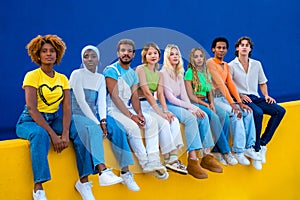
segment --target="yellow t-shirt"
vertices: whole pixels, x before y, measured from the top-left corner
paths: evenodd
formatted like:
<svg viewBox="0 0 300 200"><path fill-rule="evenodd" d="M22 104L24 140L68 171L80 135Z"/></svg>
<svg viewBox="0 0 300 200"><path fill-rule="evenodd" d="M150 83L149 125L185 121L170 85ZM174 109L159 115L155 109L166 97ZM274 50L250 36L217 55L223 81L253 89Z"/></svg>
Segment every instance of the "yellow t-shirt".
<svg viewBox="0 0 300 200"><path fill-rule="evenodd" d="M69 83L67 77L64 75L57 72L55 72L55 74L53 78L50 77L45 74L41 69L42 68L38 68L38 69L28 72L25 76L22 87L23 88L26 86L31 86L36 88L37 90L37 107L40 112L50 113L54 113L55 112L59 109L59 105L61 102L64 96L63 90L70 89Z"/></svg>

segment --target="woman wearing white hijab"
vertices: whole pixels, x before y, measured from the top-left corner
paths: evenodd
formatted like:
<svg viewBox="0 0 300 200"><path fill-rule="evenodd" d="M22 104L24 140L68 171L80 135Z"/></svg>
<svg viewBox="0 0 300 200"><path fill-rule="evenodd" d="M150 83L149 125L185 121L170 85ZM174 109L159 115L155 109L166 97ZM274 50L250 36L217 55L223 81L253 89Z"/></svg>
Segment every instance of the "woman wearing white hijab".
<svg viewBox="0 0 300 200"><path fill-rule="evenodd" d="M126 140L126 135L119 125L116 125L113 119L107 119L106 112L106 88L105 79L103 75L97 72L98 64L100 56L99 51L95 46L89 45L82 49L81 56L82 60L82 64L81 68L73 71L70 78L72 109L73 118L80 137L88 150L89 150L93 165L91 167L95 172L99 172L99 182L101 186L116 184L124 181L126 185L126 178L131 178L133 180L132 174L128 171L128 173L121 174L121 178L112 173L111 169L107 169L104 163L104 152L102 143L102 139L106 137L109 132L114 131L110 139L114 138L115 135L120 136L124 135ZM120 162L121 167L126 169L129 164L133 164L133 160L127 143L129 154L125 151L120 152L120 148L126 147L125 141L122 137L117 139L123 143L120 145L111 145L114 147L119 147L118 150L114 151L118 159L124 155L127 159L128 163ZM79 181L76 188L83 197L86 190L83 186ZM135 191L140 190L136 184ZM89 190L90 196L92 196L91 190ZM94 198L86 198L90 200Z"/></svg>

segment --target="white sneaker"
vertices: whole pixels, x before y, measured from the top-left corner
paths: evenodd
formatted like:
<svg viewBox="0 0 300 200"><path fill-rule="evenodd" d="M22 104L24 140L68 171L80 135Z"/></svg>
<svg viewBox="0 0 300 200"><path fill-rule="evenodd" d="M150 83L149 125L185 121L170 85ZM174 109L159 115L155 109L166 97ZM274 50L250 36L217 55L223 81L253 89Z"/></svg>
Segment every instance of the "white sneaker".
<svg viewBox="0 0 300 200"><path fill-rule="evenodd" d="M265 146L261 146L260 155L262 160L262 164L265 164L266 162L266 155L267 147Z"/></svg>
<svg viewBox="0 0 300 200"><path fill-rule="evenodd" d="M162 173L162 174L166 172L167 171L165 166L164 166L159 162L154 161L152 162L148 162L143 169L144 174L145 173L149 173L151 172L158 171Z"/></svg>
<svg viewBox="0 0 300 200"><path fill-rule="evenodd" d="M45 191L43 190L37 190L35 193L33 190L33 199L36 200L47 200L45 193Z"/></svg>
<svg viewBox="0 0 300 200"><path fill-rule="evenodd" d="M244 156L244 153L237 153L236 152L235 157L240 164L243 165L250 165L250 161Z"/></svg>
<svg viewBox="0 0 300 200"><path fill-rule="evenodd" d="M228 164L221 153L214 152L216 153L212 153L217 161L221 163L222 165L227 166Z"/></svg>
<svg viewBox="0 0 300 200"><path fill-rule="evenodd" d="M230 152L226 154L224 154L225 159L228 164L233 166L234 165L238 164L238 163L237 159L233 156L231 152Z"/></svg>
<svg viewBox="0 0 300 200"><path fill-rule="evenodd" d="M151 174L157 178L157 179L164 180L168 179L169 175L167 171L166 171L163 173L160 172L162 171L157 170L151 173Z"/></svg>
<svg viewBox="0 0 300 200"><path fill-rule="evenodd" d="M81 183L80 180L78 180L75 185L76 190L79 192L83 200L95 200L95 199L92 192L92 186L91 182L89 182Z"/></svg>
<svg viewBox="0 0 300 200"><path fill-rule="evenodd" d="M123 180L123 182L122 183L126 185L128 189L136 192L140 190L139 186L138 186L133 177L134 175L130 172L129 171L124 174L120 174L120 176Z"/></svg>
<svg viewBox="0 0 300 200"><path fill-rule="evenodd" d="M112 171L113 170L106 168L108 169L106 169L100 173L102 174L100 175L99 176L99 182L100 186L107 186L119 183L120 183L124 180L122 178L115 175Z"/></svg>
<svg viewBox="0 0 300 200"><path fill-rule="evenodd" d="M253 149L255 148L250 147L252 148L245 149L244 154L246 156L252 159L257 160L261 160L261 158L259 152L257 152Z"/></svg>
<svg viewBox="0 0 300 200"><path fill-rule="evenodd" d="M253 160L252 158L252 163L253 167L257 170L261 170L262 168L262 161L257 160Z"/></svg>

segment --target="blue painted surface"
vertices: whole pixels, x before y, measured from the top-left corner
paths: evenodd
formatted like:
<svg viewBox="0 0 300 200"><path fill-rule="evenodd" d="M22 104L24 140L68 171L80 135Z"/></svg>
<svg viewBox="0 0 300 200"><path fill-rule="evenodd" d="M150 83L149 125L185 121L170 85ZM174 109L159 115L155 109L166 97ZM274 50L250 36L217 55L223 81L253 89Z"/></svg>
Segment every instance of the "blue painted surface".
<svg viewBox="0 0 300 200"><path fill-rule="evenodd" d="M260 60L264 66L265 72L269 80L269 88L271 96L275 97L279 102L296 100L300 100L300 86L296 82L300 73L300 58L298 49L300 44L300 2L296 0L281 1L277 0L264 0L242 1L237 0L225 1L220 0L210 1L189 0L183 1L176 0L128 1L77 1L55 0L48 2L29 0L4 1L0 8L0 27L1 61L0 86L1 94L0 103L1 107L0 122L0 139L8 139L16 137L14 131L15 124L24 106L24 92L21 87L23 78L26 72L36 68L28 56L25 48L26 44L36 35L57 34L67 43L67 50L61 64L54 69L69 76L72 70L80 66L80 50L87 44L97 45L115 35L131 29L146 27L158 27L173 30L189 36L203 46L212 57L210 48L213 38L223 35L229 39L230 45L225 61L231 61L234 57L234 44L239 37L246 35L251 37L255 44L252 57ZM139 64L141 60L137 54L133 65ZM161 35L152 35L155 42L157 37L169 37ZM116 55L115 51L109 50L112 55ZM181 41L173 41L177 45ZM110 63L102 63L103 67ZM114 49L116 44L112 44ZM164 49L164 45L159 47Z"/></svg>

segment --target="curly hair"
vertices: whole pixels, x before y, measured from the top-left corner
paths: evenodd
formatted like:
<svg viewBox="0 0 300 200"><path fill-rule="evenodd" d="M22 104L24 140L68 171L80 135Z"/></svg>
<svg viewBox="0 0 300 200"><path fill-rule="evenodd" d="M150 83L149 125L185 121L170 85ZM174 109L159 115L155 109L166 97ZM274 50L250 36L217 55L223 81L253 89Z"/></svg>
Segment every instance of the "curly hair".
<svg viewBox="0 0 300 200"><path fill-rule="evenodd" d="M47 43L52 45L53 46L55 50L57 55L56 60L54 64L59 64L65 52L66 48L66 46L62 39L56 35L47 35L43 36L39 35L38 36L34 38L27 44L26 49L28 50L28 54L31 58L32 61L38 65L41 65L40 54L41 49L43 46L43 45Z"/></svg>
<svg viewBox="0 0 300 200"><path fill-rule="evenodd" d="M198 72L196 68L196 65L193 58L196 51L201 51L201 52L204 57L203 63L201 67L202 69L202 73L204 73L206 80L209 83L211 83L209 76L208 68L206 64L206 57L205 53L203 49L199 47L200 48L193 48L190 52L189 59L188 68L191 68L192 70L193 75L192 84L194 88L194 92L197 92L200 87L201 89L201 83L198 76Z"/></svg>
<svg viewBox="0 0 300 200"><path fill-rule="evenodd" d="M172 78L178 77L179 78L183 77L184 72L183 63L182 55L181 54L178 46L173 44L168 44L165 49L164 51L164 55L163 68L164 69L167 71ZM171 51L172 49L176 49L178 51L179 57L179 62L176 67L175 70L173 67L170 62L169 58L170 58Z"/></svg>

